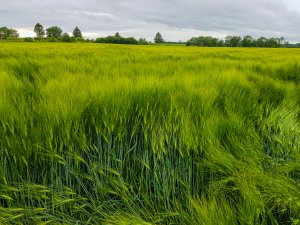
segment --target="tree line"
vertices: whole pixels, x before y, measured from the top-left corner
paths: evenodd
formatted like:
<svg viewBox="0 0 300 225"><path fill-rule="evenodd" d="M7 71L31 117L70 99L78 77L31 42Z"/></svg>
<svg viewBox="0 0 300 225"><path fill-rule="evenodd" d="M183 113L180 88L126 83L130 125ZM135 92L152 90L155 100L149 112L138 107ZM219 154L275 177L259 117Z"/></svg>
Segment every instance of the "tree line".
<svg viewBox="0 0 300 225"><path fill-rule="evenodd" d="M272 38L261 37L256 39L251 36L248 35L243 37L237 36L227 36L224 40L209 36L206 36L194 37L188 40L189 41L185 44L188 46L195 46L214 47L262 47L269 48L284 47L288 47L290 43L286 42L284 37L276 38L272 37Z"/></svg>
<svg viewBox="0 0 300 225"><path fill-rule="evenodd" d="M44 40L49 41L63 41L67 42L78 41L84 41L82 34L79 28L77 26L73 31L73 36L70 36L68 33L64 32L63 34L63 30L59 27L55 26L50 27L45 30L43 26L39 23L37 23L34 28L34 32L36 33L36 37L34 38L29 37L25 38L24 37L24 41ZM19 33L15 29L4 27L0 27L0 39L5 40L14 40L19 38Z"/></svg>
<svg viewBox="0 0 300 225"><path fill-rule="evenodd" d="M114 36L112 36L97 38L95 41L95 43L104 43L121 44L132 44L136 45L138 44L147 45L148 43L145 38L141 38L138 40L133 37L127 37L129 38L123 37L117 32Z"/></svg>
<svg viewBox="0 0 300 225"><path fill-rule="evenodd" d="M95 40L84 39L81 30L76 26L73 31L71 37L67 32L63 32L62 28L56 26L52 26L48 28L44 29L43 25L37 23L34 27L33 31L36 35L36 38L28 37L22 39L26 42L42 41L59 42L59 41L64 42L86 41L89 42L91 41L97 43L101 43L124 44L138 44L145 45L150 43L144 38L136 39L133 37L122 37L118 32L113 36L102 37ZM19 34L17 30L5 27L0 27L0 39L5 40L14 40L19 39ZM160 43L164 42L160 33L157 33L154 39L155 43Z"/></svg>
<svg viewBox="0 0 300 225"><path fill-rule="evenodd" d="M67 32L63 32L62 28L61 28L57 26L52 26L48 28L45 30L43 26L39 23L37 23L34 28L34 32L36 33L36 39L39 40L40 40L46 37L49 41L62 41L66 42L79 41L84 41L81 30L76 26L72 32L73 36L70 36Z"/></svg>
<svg viewBox="0 0 300 225"><path fill-rule="evenodd" d="M284 37L276 38L274 37L270 38L262 37L258 38L254 38L249 35L243 37L239 36L227 36L224 40L220 39L210 36L205 36L193 37L185 43L179 42L167 42L163 39L162 34L158 32L153 39L155 44L160 44L164 43L169 44L186 44L186 46L220 47L267 47L271 48L282 47L300 47L297 45L292 45L287 42ZM113 36L101 37L94 40L84 39L81 30L76 26L73 31L71 37L67 32L63 32L62 28L56 26L52 26L46 29L38 22L34 27L33 31L35 32L36 36L35 38L28 37L23 39L27 42L40 41L48 41L52 42L57 41L68 42L83 41L99 43L125 44L144 45L151 44L144 38L136 39L133 37L122 37L118 32ZM19 34L17 30L10 28L4 27L0 27L0 40L12 40L19 39Z"/></svg>

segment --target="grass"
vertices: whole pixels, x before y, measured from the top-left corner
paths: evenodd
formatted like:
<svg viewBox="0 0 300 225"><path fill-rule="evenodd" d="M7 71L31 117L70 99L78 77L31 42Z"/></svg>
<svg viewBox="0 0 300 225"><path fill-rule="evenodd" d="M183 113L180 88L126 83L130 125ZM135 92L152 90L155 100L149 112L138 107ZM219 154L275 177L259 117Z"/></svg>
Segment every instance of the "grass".
<svg viewBox="0 0 300 225"><path fill-rule="evenodd" d="M176 46L118 46L114 45L47 43L0 43L0 224L102 224L106 225L121 224L125 225L184 224L188 225L243 224L251 225L300 224L300 88L300 55L298 49L199 48Z"/></svg>

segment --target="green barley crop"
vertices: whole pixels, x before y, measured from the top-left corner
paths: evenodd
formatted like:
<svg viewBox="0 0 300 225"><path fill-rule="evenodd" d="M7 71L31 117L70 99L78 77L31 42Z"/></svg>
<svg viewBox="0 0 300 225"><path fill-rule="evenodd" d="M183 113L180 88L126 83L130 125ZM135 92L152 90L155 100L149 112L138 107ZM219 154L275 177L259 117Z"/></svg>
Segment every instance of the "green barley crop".
<svg viewBox="0 0 300 225"><path fill-rule="evenodd" d="M180 46L127 46L84 44L42 43L0 43L0 224L83 224L126 225L183 224L190 225L242 224L253 225L300 224L300 51L295 49L188 48Z"/></svg>

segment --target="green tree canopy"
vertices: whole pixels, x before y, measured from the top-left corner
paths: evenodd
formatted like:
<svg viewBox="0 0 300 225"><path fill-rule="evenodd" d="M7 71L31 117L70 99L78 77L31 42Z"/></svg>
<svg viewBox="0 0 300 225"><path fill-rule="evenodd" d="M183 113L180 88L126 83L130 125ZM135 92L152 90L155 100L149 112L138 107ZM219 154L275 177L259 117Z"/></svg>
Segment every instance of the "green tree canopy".
<svg viewBox="0 0 300 225"><path fill-rule="evenodd" d="M46 30L47 37L53 38L57 38L62 36L62 29L60 27L56 26L52 26L52 27L46 29Z"/></svg>
<svg viewBox="0 0 300 225"><path fill-rule="evenodd" d="M37 37L40 38L44 37L45 33L45 31L43 27L40 23L37 23L34 28L34 32L35 32Z"/></svg>
<svg viewBox="0 0 300 225"><path fill-rule="evenodd" d="M202 46L213 47L218 46L218 44L219 40L216 38L209 36L201 36L199 37L194 37L189 40L188 39L187 45L190 46L190 45L193 46Z"/></svg>
<svg viewBox="0 0 300 225"><path fill-rule="evenodd" d="M138 42L135 38L131 37L126 38L121 36L117 33L115 36L111 36L99 38L97 38L95 42L98 43L105 43L122 44L138 44Z"/></svg>
<svg viewBox="0 0 300 225"><path fill-rule="evenodd" d="M74 30L73 31L73 37L78 38L82 38L82 34L80 29L76 26Z"/></svg>
<svg viewBox="0 0 300 225"><path fill-rule="evenodd" d="M161 34L159 32L155 35L154 40L154 42L157 43L163 43L164 41L164 39L163 39Z"/></svg>
<svg viewBox="0 0 300 225"><path fill-rule="evenodd" d="M0 27L0 39L18 38L19 36L19 34L17 30L5 27Z"/></svg>
<svg viewBox="0 0 300 225"><path fill-rule="evenodd" d="M276 38L272 37L272 38L259 37L261 38L256 39L249 35L242 37L238 36L228 36L223 40L215 38L210 36L206 36L194 37L188 40L186 44L188 46L201 46L212 47L216 46L225 47L223 46L232 47L263 47L268 48L287 47L289 42L285 42L285 41L284 37Z"/></svg>
<svg viewBox="0 0 300 225"><path fill-rule="evenodd" d="M72 39L69 34L65 32L65 33L62 34L62 41L65 42L72 42Z"/></svg>
<svg viewBox="0 0 300 225"><path fill-rule="evenodd" d="M242 39L240 36L228 36L225 38L225 42L226 46L231 47L237 47L239 46Z"/></svg>
<svg viewBox="0 0 300 225"><path fill-rule="evenodd" d="M261 37L257 39L256 42L256 46L259 47L265 47L267 42L267 38L265 37Z"/></svg>
<svg viewBox="0 0 300 225"><path fill-rule="evenodd" d="M252 36L248 35L246 36L244 36L240 43L242 47L250 47L254 46L255 42L254 38Z"/></svg>
<svg viewBox="0 0 300 225"><path fill-rule="evenodd" d="M139 38L138 43L142 45L147 45L148 43L146 39L144 38Z"/></svg>

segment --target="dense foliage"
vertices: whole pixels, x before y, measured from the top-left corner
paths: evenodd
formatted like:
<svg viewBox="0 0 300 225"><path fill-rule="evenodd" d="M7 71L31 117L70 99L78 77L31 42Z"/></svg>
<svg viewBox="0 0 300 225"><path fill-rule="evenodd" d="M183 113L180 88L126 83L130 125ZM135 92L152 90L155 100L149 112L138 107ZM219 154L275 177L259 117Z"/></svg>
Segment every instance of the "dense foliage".
<svg viewBox="0 0 300 225"><path fill-rule="evenodd" d="M83 38L82 34L80 29L76 26L73 31L73 37L78 38Z"/></svg>
<svg viewBox="0 0 300 225"><path fill-rule="evenodd" d="M154 40L154 42L157 44L163 43L164 41L164 40L161 34L159 32L155 35Z"/></svg>
<svg viewBox="0 0 300 225"><path fill-rule="evenodd" d="M39 23L37 23L34 28L34 32L36 33L36 38L27 37L23 39L19 39L19 33L14 29L9 29L5 27L0 28L0 40L7 39L13 39L19 41L32 42L38 40L38 41L59 42L84 42L82 41L91 42L101 43L124 44L133 44L148 45L149 43L145 38L141 38L137 40L133 37L123 37L117 32L114 36L102 37L98 38L94 41L95 40L84 39L81 30L76 26L72 33L72 38L67 32L63 33L62 27L54 26L50 27L46 29L47 38L43 38L45 37L45 31L43 26ZM243 37L237 36L227 36L224 40L209 36L193 37L186 42L175 42L165 41L159 31L154 38L154 43L158 44L171 45L181 45L192 46L215 47L264 47L268 48L289 47L299 47L300 45L299 43L295 44L290 44L285 41L284 37L276 38L271 38L261 37L256 39L248 35Z"/></svg>
<svg viewBox="0 0 300 225"><path fill-rule="evenodd" d="M46 33L48 38L57 38L61 37L63 32L61 28L57 26L54 26L50 27L46 29Z"/></svg>
<svg viewBox="0 0 300 225"><path fill-rule="evenodd" d="M279 38L269 38L261 37L257 39L254 38L248 35L243 37L237 36L227 36L224 40L216 38L210 36L206 36L194 37L189 40L188 41L186 45L189 46L195 46L214 47L246 47L262 47L269 48L286 47L290 44L288 44L283 37Z"/></svg>
<svg viewBox="0 0 300 225"><path fill-rule="evenodd" d="M189 48L172 46L133 46L84 44L22 43L0 43L0 224L48 224L161 225L171 224L186 225L257 225L298 224L300 219L300 90L300 53L298 49Z"/></svg>
<svg viewBox="0 0 300 225"><path fill-rule="evenodd" d="M10 28L4 27L0 27L0 39L11 39L18 38L19 36L19 32L18 34L17 30Z"/></svg>
<svg viewBox="0 0 300 225"><path fill-rule="evenodd" d="M211 47L222 46L224 45L223 41L213 37L209 36L201 36L199 37L194 37L189 40L188 41L186 44L188 46L200 46Z"/></svg>
<svg viewBox="0 0 300 225"><path fill-rule="evenodd" d="M39 39L44 37L45 35L45 31L43 26L39 23L37 23L34 28L34 32L36 33L37 38L39 38Z"/></svg>
<svg viewBox="0 0 300 225"><path fill-rule="evenodd" d="M118 33L117 32L114 36L110 36L101 38L98 38L94 41L97 43L103 43L120 44L139 44L139 43L135 38L131 37L127 38L123 37ZM143 42L146 40L140 40Z"/></svg>

